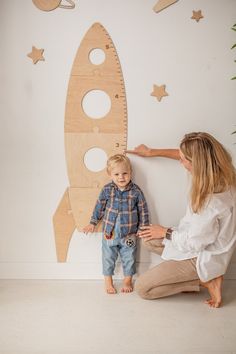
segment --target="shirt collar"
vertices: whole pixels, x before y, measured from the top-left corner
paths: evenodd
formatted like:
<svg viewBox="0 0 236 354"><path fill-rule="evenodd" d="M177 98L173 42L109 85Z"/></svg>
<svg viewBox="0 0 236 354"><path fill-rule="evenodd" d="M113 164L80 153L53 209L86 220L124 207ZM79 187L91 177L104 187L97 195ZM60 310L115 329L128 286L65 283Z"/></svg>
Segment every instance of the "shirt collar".
<svg viewBox="0 0 236 354"><path fill-rule="evenodd" d="M133 185L133 183L130 179L130 181L123 191L121 191L118 186L112 181L111 184L115 189L120 191L123 192L124 191L128 191L132 189Z"/></svg>

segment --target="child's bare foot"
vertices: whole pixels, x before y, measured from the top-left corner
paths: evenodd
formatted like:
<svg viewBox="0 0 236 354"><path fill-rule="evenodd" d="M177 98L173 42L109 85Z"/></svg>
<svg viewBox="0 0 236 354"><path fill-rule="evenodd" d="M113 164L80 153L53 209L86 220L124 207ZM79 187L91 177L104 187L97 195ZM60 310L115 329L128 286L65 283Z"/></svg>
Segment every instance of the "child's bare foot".
<svg viewBox="0 0 236 354"><path fill-rule="evenodd" d="M116 294L116 290L113 284L113 281L111 276L105 276L105 289L108 295L109 294Z"/></svg>
<svg viewBox="0 0 236 354"><path fill-rule="evenodd" d="M129 293L133 291L132 278L132 276L127 276L125 277L124 278L123 283L123 287L121 288L121 292L125 293Z"/></svg>
<svg viewBox="0 0 236 354"><path fill-rule="evenodd" d="M222 298L221 290L222 291L223 276L221 276L204 283L203 282L199 283L204 287L207 288L211 298L206 300L205 303L209 305L211 307L217 308L221 306Z"/></svg>

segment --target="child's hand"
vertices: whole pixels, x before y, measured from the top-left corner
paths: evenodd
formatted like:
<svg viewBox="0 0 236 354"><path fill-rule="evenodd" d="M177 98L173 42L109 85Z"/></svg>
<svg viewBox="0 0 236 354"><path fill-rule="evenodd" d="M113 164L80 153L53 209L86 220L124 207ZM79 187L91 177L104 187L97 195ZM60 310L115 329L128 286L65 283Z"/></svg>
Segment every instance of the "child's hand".
<svg viewBox="0 0 236 354"><path fill-rule="evenodd" d="M90 224L88 225L83 228L83 232L86 234L89 233L94 232L95 226L96 225Z"/></svg>

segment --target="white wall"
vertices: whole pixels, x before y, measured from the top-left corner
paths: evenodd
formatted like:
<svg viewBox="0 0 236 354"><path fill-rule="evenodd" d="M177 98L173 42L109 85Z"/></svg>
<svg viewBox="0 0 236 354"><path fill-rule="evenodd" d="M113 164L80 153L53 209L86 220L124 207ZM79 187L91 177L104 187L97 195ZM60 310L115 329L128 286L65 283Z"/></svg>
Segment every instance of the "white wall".
<svg viewBox="0 0 236 354"><path fill-rule="evenodd" d="M52 216L68 183L64 153L64 111L68 81L75 54L85 33L94 22L100 22L108 31L116 47L122 67L126 88L128 107L128 147L132 148L141 143L154 147L177 147L184 133L194 131L206 131L212 134L224 144L235 158L236 154L236 135L231 135L236 123L236 101L235 96L236 82L229 79L236 74L236 51L229 49L236 40L236 33L229 28L236 22L236 0L179 0L176 4L157 14L152 10L156 0L77 0L75 10L56 9L50 12L44 12L37 9L30 0L0 0L0 84L1 128L0 132L1 190L0 206L1 216L0 249L0 278L101 278L100 235L86 236L75 231L70 247L67 264L58 264L56 260ZM176 224L185 211L188 177L177 161L131 157L134 167L134 180L144 189L151 211L153 221L168 225ZM150 95L153 84L165 84L169 95L160 102ZM45 61L34 65L27 56L33 45L44 50ZM139 259L142 269L159 260L142 249ZM190 19L193 10L201 9L204 17L199 23ZM228 277L236 277L236 257L229 270Z"/></svg>

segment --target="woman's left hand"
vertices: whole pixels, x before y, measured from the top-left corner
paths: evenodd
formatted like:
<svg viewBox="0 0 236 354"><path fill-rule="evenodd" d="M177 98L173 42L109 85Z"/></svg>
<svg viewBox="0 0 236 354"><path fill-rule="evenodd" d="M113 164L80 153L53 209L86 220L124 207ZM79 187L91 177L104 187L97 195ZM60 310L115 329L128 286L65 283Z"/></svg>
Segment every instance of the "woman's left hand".
<svg viewBox="0 0 236 354"><path fill-rule="evenodd" d="M139 232L138 236L146 241L153 239L159 239L164 238L166 234L167 228L160 225L154 225L150 224L149 226L145 226L140 228L141 231Z"/></svg>

